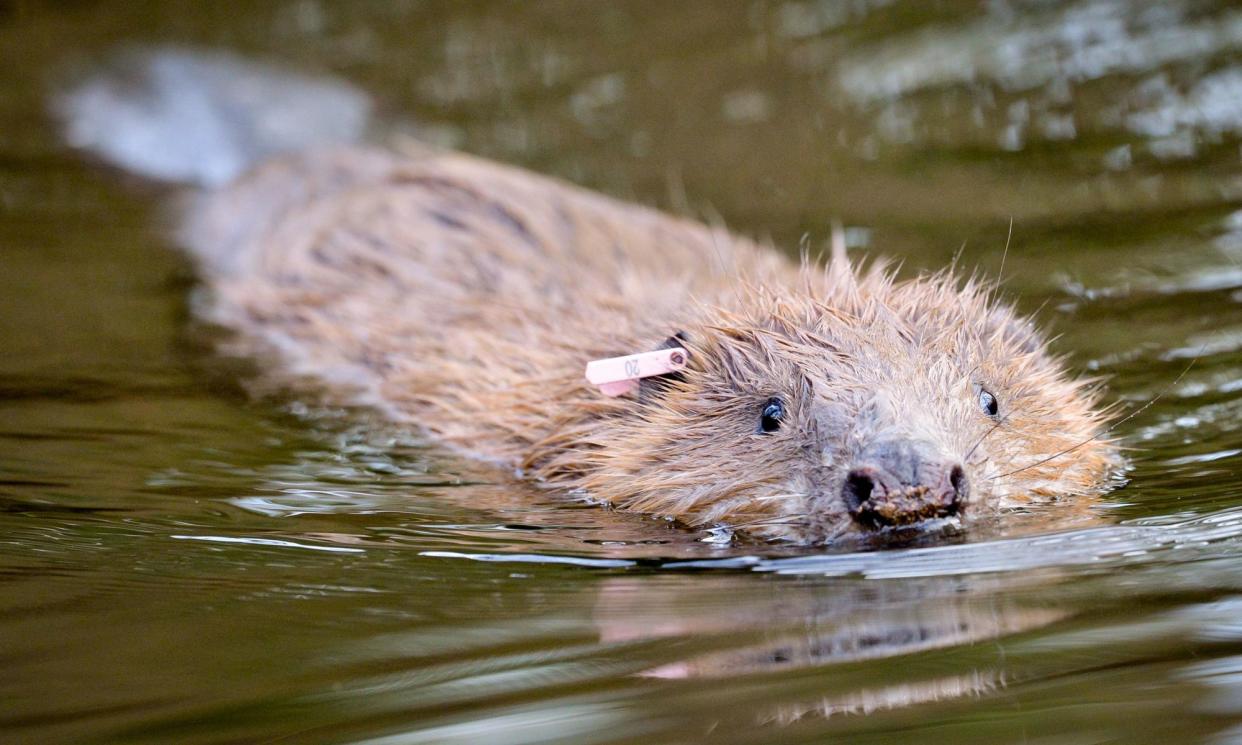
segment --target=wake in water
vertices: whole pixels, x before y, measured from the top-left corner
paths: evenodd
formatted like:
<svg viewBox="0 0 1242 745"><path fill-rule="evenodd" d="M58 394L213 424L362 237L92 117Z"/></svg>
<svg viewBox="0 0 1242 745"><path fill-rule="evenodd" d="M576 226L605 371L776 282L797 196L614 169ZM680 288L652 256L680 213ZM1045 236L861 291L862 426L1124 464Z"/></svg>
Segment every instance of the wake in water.
<svg viewBox="0 0 1242 745"><path fill-rule="evenodd" d="M877 579L928 577L1007 572L1098 564L1108 568L1157 560L1188 561L1210 558L1214 554L1229 555L1238 549L1237 540L1242 537L1242 508L1232 508L1188 519L1152 518L1115 526L1090 528L1054 534L957 545L838 554L823 554L777 558L742 556L700 560L648 561L615 559L602 562L598 558L532 554L495 554L424 550L424 556L494 562L577 564L583 566L629 567L646 566L667 569L743 569L781 574L863 577Z"/></svg>

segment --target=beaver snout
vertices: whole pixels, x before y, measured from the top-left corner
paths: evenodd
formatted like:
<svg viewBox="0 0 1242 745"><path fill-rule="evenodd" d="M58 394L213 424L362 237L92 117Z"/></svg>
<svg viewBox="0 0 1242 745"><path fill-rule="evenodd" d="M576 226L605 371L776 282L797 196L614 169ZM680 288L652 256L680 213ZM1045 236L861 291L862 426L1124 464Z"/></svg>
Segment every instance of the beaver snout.
<svg viewBox="0 0 1242 745"><path fill-rule="evenodd" d="M857 465L847 473L842 490L843 501L855 521L867 528L876 529L884 527L908 525L930 519L951 516L958 513L967 495L969 485L961 465L955 460L941 455L931 443L907 440L889 440L869 446L861 455Z"/></svg>

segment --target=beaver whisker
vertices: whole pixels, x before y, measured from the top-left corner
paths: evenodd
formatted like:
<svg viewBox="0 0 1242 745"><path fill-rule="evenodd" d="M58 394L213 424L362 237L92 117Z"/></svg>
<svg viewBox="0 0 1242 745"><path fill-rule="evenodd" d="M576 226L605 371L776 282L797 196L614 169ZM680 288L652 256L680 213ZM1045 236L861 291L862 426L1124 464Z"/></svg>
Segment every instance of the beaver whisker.
<svg viewBox="0 0 1242 745"><path fill-rule="evenodd" d="M850 527L848 523L837 526L836 529L818 538L817 541L823 543L829 543L838 538L849 531Z"/></svg>
<svg viewBox="0 0 1242 745"><path fill-rule="evenodd" d="M991 477L989 481L1014 475L1038 466L1075 451L1084 446L1105 437L1114 431L1120 426L1130 421L1144 412L1160 400L1176 386L1199 360L1203 351L1203 347L1199 352L1174 380L1143 405L1105 429L1095 435L1059 452L1017 469Z"/></svg>
<svg viewBox="0 0 1242 745"><path fill-rule="evenodd" d="M802 521L811 516L809 512L795 515L783 515L759 519L754 521L730 524L726 526L733 529L765 525L798 524L798 521Z"/></svg>
<svg viewBox="0 0 1242 745"><path fill-rule="evenodd" d="M969 450L963 458L964 461L968 461L985 439L1006 422L1008 417L1006 416L999 420L983 434Z"/></svg>
<svg viewBox="0 0 1242 745"><path fill-rule="evenodd" d="M755 498L753 501L759 502L793 498L796 497L804 497L808 496L804 493L787 493L785 494L779 494L760 497Z"/></svg>
<svg viewBox="0 0 1242 745"><path fill-rule="evenodd" d="M804 526L808 524L807 520L802 519L796 520L777 520L761 522L762 523L747 524L745 528L766 527L795 526Z"/></svg>
<svg viewBox="0 0 1242 745"><path fill-rule="evenodd" d="M1014 220L1011 214L1008 228L1008 232L997 276L996 282L997 286L1003 284L1004 280L1004 270L1013 234Z"/></svg>

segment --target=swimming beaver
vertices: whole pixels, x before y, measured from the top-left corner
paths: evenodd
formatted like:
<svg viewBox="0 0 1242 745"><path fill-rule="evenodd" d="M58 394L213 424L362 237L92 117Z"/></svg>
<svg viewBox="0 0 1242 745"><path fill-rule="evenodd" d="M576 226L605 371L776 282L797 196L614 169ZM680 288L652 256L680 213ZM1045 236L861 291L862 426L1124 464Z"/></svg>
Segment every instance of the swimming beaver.
<svg viewBox="0 0 1242 745"><path fill-rule="evenodd" d="M947 518L965 520L1038 500L1097 491L1120 462L1115 445L1104 437L1093 386L1069 376L1032 324L995 300L991 286L948 271L901 281L879 261L863 269L837 251L826 266L793 262L771 249L723 230L610 199L553 179L461 154L324 145L309 137L306 151L273 157L237 178L211 170L217 187L200 192L185 212L180 236L198 259L209 297L206 316L279 353L290 381L306 375L325 384L334 401L363 400L472 456L511 466L525 479L603 504L672 518L691 526L727 525L766 538L811 542L872 535ZM308 84L201 55L165 51L141 58L122 86L95 80L70 93L59 106L74 141L133 168L108 148L128 128L154 127L135 136L148 156L161 137L184 140L211 108L228 109L219 121L253 123L265 84L275 93ZM605 396L582 376L587 362L663 348L686 350L684 370L647 379L625 396ZM192 115L167 115L161 107L190 90L197 97ZM134 115L135 78L146 76L147 99ZM242 164L281 148L277 145L233 158ZM191 143L178 157L206 159ZM108 116L127 110L119 125Z"/></svg>

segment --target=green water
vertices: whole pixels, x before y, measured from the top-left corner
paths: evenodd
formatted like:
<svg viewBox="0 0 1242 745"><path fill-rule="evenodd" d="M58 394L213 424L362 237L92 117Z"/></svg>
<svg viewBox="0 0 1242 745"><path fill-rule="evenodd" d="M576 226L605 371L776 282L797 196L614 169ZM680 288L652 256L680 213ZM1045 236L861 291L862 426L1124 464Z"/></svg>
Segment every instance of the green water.
<svg viewBox="0 0 1242 745"><path fill-rule="evenodd" d="M0 741L19 743L824 743L1239 743L1242 735L1242 425L1242 13L1223 2L614 2L29 2L0 0ZM1075 368L1104 375L1124 411L1161 397L1119 428L1134 453L1129 483L1078 523L1041 535L1034 514L941 548L844 555L711 542L712 536L530 494L362 412L308 412L295 400L255 400L245 394L246 363L212 354L213 332L192 321L193 275L166 238L162 209L170 193L90 162L62 146L44 104L63 69L83 69L115 45L136 42L223 49L349 80L374 94L387 126L671 210L713 217L791 248L824 246L832 219L842 218L859 250L902 258L908 270L958 262L994 275L1003 265L1006 293L1053 331Z"/></svg>

